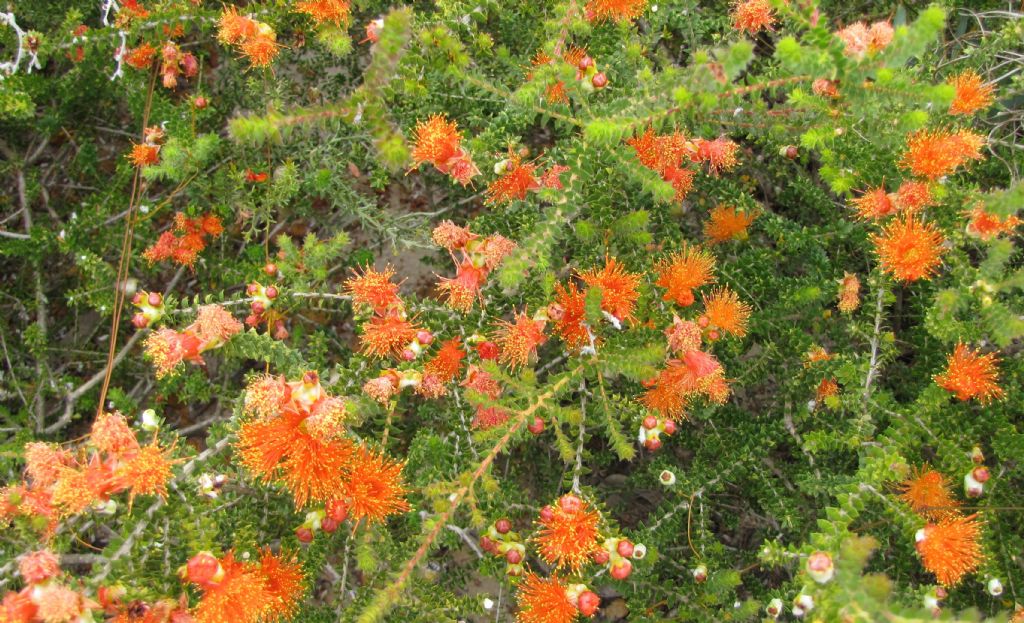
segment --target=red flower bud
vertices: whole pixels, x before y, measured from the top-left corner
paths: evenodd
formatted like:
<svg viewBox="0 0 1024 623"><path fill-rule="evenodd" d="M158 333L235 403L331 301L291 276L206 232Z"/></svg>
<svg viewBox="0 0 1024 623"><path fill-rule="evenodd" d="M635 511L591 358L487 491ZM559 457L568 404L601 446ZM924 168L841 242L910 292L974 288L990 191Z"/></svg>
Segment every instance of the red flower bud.
<svg viewBox="0 0 1024 623"><path fill-rule="evenodd" d="M162 304L162 294L154 292L153 293L149 293L148 297L148 301L149 305L156 307Z"/></svg>
<svg viewBox="0 0 1024 623"><path fill-rule="evenodd" d="M205 109L208 105L208 99L202 96L197 96L193 101L193 105L198 109Z"/></svg>
<svg viewBox="0 0 1024 623"><path fill-rule="evenodd" d="M653 452L659 450L663 445L661 440L657 438L652 437L645 440L644 445L646 449Z"/></svg>
<svg viewBox="0 0 1024 623"><path fill-rule="evenodd" d="M617 553L621 556L627 558L633 556L634 547L632 543L628 540L624 539L618 542L616 549Z"/></svg>
<svg viewBox="0 0 1024 623"><path fill-rule="evenodd" d="M533 420L527 427L528 431L534 435L538 435L543 432L545 427L544 420L538 416L534 416Z"/></svg>
<svg viewBox="0 0 1024 623"><path fill-rule="evenodd" d="M500 349L496 343L490 341L486 341L477 346L477 351L482 360L496 360L500 353Z"/></svg>
<svg viewBox="0 0 1024 623"><path fill-rule="evenodd" d="M518 564L522 561L523 557L522 553L517 549L513 548L508 550L505 555L506 561L510 564Z"/></svg>
<svg viewBox="0 0 1024 623"><path fill-rule="evenodd" d="M549 505L544 507L540 510L539 517L542 522L547 522L554 518L554 509Z"/></svg>
<svg viewBox="0 0 1024 623"><path fill-rule="evenodd" d="M588 591L581 592L577 599L577 606L580 613L585 616L589 617L594 615L598 610L600 603L600 597L592 591Z"/></svg>
<svg viewBox="0 0 1024 623"><path fill-rule="evenodd" d="M298 527L295 532L296 538L302 543L307 544L313 541L314 536L313 532L310 528L304 527Z"/></svg>
<svg viewBox="0 0 1024 623"><path fill-rule="evenodd" d="M347 506L343 501L335 500L328 503L325 510L328 517L340 523L346 519L348 514Z"/></svg>
<svg viewBox="0 0 1024 623"><path fill-rule="evenodd" d="M136 313L132 318L132 324L137 328L141 329L146 327L149 322L145 315L141 313Z"/></svg>
<svg viewBox="0 0 1024 623"><path fill-rule="evenodd" d="M667 435L671 435L675 433L677 429L677 426L675 422L671 420L666 420L664 424L664 431Z"/></svg>
<svg viewBox="0 0 1024 623"><path fill-rule="evenodd" d="M132 304L135 305L139 305L141 304L143 300L143 296L142 292L136 292L133 296L132 300Z"/></svg>
<svg viewBox="0 0 1024 623"><path fill-rule="evenodd" d="M606 75L602 72L598 72L592 77L591 82L595 89L602 89L607 86L608 82Z"/></svg>
<svg viewBox="0 0 1024 623"><path fill-rule="evenodd" d="M339 526L339 522L329 517L325 517L321 522L321 527L324 531L324 532L329 534L335 532Z"/></svg>
<svg viewBox="0 0 1024 623"><path fill-rule="evenodd" d="M649 415L644 418L643 423L643 427L649 430L654 429L658 423L658 419L653 415Z"/></svg>
<svg viewBox="0 0 1024 623"><path fill-rule="evenodd" d="M602 550L595 551L592 555L592 559L596 564L601 565L607 564L610 559L610 555L607 550L601 549Z"/></svg>
<svg viewBox="0 0 1024 623"><path fill-rule="evenodd" d="M574 513L580 511L582 508L583 503L581 499L575 495L571 494L565 494L559 500L559 505L564 512L569 513Z"/></svg>
<svg viewBox="0 0 1024 623"><path fill-rule="evenodd" d="M268 286L265 290L265 294L269 299L273 299L277 298L278 294L279 294L277 288L274 286Z"/></svg>
<svg viewBox="0 0 1024 623"><path fill-rule="evenodd" d="M217 558L208 552L200 552L191 558L186 565L186 578L191 582L200 585L218 581L223 578L224 572Z"/></svg>
<svg viewBox="0 0 1024 623"><path fill-rule="evenodd" d="M594 65L594 60L588 55L584 55L580 60L578 64L578 69L584 71L591 66Z"/></svg>
<svg viewBox="0 0 1024 623"><path fill-rule="evenodd" d="M273 262L268 262L263 268L264 273L270 276L275 276L278 272L278 267Z"/></svg>
<svg viewBox="0 0 1024 623"><path fill-rule="evenodd" d="M401 354L402 359L406 361L412 361L416 359L416 354L413 350L409 349L404 349Z"/></svg>
<svg viewBox="0 0 1024 623"><path fill-rule="evenodd" d="M265 308L264 304L260 301L253 301L251 304L251 309L254 315L260 315L265 312Z"/></svg>
<svg viewBox="0 0 1024 623"><path fill-rule="evenodd" d="M621 580L628 578L632 571L632 563L628 560L621 560L614 564L613 564L610 570L610 574L614 579Z"/></svg>
<svg viewBox="0 0 1024 623"><path fill-rule="evenodd" d="M259 291L259 285L255 283L249 283L247 287L246 291L248 295L252 296L257 294Z"/></svg>
<svg viewBox="0 0 1024 623"><path fill-rule="evenodd" d="M500 534L506 534L511 531L512 526L510 521L506 518L502 518L495 522L495 527L496 531Z"/></svg>
<svg viewBox="0 0 1024 623"><path fill-rule="evenodd" d="M421 330L416 333L416 338L419 343L423 345L428 345L432 343L433 339L433 334L429 331Z"/></svg>
<svg viewBox="0 0 1024 623"><path fill-rule="evenodd" d="M972 471L972 475L977 482L983 483L987 482L990 477L990 473L986 467L977 467Z"/></svg>

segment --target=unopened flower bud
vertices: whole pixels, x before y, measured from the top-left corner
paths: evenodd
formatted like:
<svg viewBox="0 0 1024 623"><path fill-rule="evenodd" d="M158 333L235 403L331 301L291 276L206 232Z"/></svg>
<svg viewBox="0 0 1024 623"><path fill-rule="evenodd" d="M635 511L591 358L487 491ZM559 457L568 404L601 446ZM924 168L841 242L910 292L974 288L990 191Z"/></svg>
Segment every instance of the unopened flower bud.
<svg viewBox="0 0 1024 623"><path fill-rule="evenodd" d="M1002 595L1003 591L1003 586L1001 582L998 578L991 578L987 584L987 590L991 596L996 597Z"/></svg>
<svg viewBox="0 0 1024 623"><path fill-rule="evenodd" d="M153 432L159 429L161 425L161 419L157 414L154 409L146 409L141 413L140 420L140 425L143 430L149 432Z"/></svg>
<svg viewBox="0 0 1024 623"><path fill-rule="evenodd" d="M708 571L705 565L701 564L692 570L692 575L695 582L699 584L705 582L708 576Z"/></svg>
<svg viewBox="0 0 1024 623"><path fill-rule="evenodd" d="M773 598L768 604L765 610L767 615L773 619L777 619L782 613L784 608L783 603L780 598Z"/></svg>
<svg viewBox="0 0 1024 623"><path fill-rule="evenodd" d="M659 482L663 485L667 486L671 486L675 484L676 480L676 476L672 471L668 470L662 470L659 476Z"/></svg>
<svg viewBox="0 0 1024 623"><path fill-rule="evenodd" d="M809 556L806 565L807 573L817 582L823 584L831 580L834 575L835 570L832 557L828 552L821 551L817 551Z"/></svg>

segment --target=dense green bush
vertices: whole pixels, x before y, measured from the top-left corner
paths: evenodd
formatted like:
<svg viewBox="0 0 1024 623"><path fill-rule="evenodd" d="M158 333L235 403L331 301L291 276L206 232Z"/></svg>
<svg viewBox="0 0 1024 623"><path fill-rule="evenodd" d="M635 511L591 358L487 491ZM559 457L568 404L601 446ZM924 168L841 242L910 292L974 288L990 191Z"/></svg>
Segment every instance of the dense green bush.
<svg viewBox="0 0 1024 623"><path fill-rule="evenodd" d="M465 2L395 4L373 0L13 0L0 15L0 223L3 470L0 621L347 621L624 620L1007 621L1024 598L1024 467L1022 263L1018 232L1024 123L1024 13L1010 2L891 4L826 0Z"/></svg>

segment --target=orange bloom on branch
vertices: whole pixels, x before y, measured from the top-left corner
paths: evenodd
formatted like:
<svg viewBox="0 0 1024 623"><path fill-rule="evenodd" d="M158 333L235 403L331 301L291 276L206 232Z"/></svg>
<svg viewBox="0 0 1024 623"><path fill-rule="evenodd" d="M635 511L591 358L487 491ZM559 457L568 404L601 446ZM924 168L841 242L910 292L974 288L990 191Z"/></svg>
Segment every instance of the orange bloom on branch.
<svg viewBox="0 0 1024 623"><path fill-rule="evenodd" d="M860 305L860 291L861 283L856 274L845 273L840 283L837 308L844 313L851 313L857 309Z"/></svg>
<svg viewBox="0 0 1024 623"><path fill-rule="evenodd" d="M289 555L282 552L275 556L269 549L265 547L260 550L259 572L263 577L267 591L272 599L267 619L290 618L298 608L299 602L305 590L305 575L300 564L294 554Z"/></svg>
<svg viewBox="0 0 1024 623"><path fill-rule="evenodd" d="M955 133L939 130L918 130L907 137L907 147L900 162L900 166L911 171L914 175L932 180L936 180L951 173L969 161L983 159L980 150L985 144L985 137L967 130L961 130Z"/></svg>
<svg viewBox="0 0 1024 623"><path fill-rule="evenodd" d="M601 310L614 317L617 322L622 322L633 319L633 312L636 302L639 297L638 287L640 282L640 275L628 272L617 261L614 257L608 257L604 267L600 269L595 268L577 274L588 287L598 288L601 293Z"/></svg>
<svg viewBox="0 0 1024 623"><path fill-rule="evenodd" d="M934 200L930 186L927 182L922 182L909 180L902 183L896 192L893 199L895 204L898 209L909 213L913 213L919 211L924 208L934 205Z"/></svg>
<svg viewBox="0 0 1024 623"><path fill-rule="evenodd" d="M770 0L736 0L733 5L732 19L734 29L747 32L752 35L763 29L771 31L776 20Z"/></svg>
<svg viewBox="0 0 1024 623"><path fill-rule="evenodd" d="M970 219L965 231L970 235L985 241L991 240L1003 234L1011 234L1023 221L1016 216L1012 215L1002 218L988 212L981 205L964 213Z"/></svg>
<svg viewBox="0 0 1024 623"><path fill-rule="evenodd" d="M698 248L690 247L684 243L682 249L666 259L659 262L656 267L658 275L655 285L666 288L666 292L663 296L663 300L672 301L681 306L689 306L695 301L693 290L715 281L714 271L716 263L715 257L706 251Z"/></svg>
<svg viewBox="0 0 1024 623"><path fill-rule="evenodd" d="M960 115L969 115L988 107L994 100L994 86L983 82L982 78L972 70L967 70L951 78L947 83L953 86L955 90L955 95L949 109L949 114Z"/></svg>
<svg viewBox="0 0 1024 623"><path fill-rule="evenodd" d="M165 450L156 445L155 440L152 444L142 447L117 465L113 475L118 488L129 488L129 506L137 495L157 495L166 499L167 491L166 485L172 478L172 467L177 461L169 458L170 450Z"/></svg>
<svg viewBox="0 0 1024 623"><path fill-rule="evenodd" d="M350 19L351 8L348 0L302 0L295 5L295 11L309 15L317 24L331 23L337 26L347 26Z"/></svg>
<svg viewBox="0 0 1024 623"><path fill-rule="evenodd" d="M900 485L901 491L900 498L909 505L914 512L928 519L936 520L948 514L956 512L959 502L952 496L948 479L941 473L925 465L923 468L915 468L912 476L903 481Z"/></svg>
<svg viewBox="0 0 1024 623"><path fill-rule="evenodd" d="M746 325L752 310L748 304L740 300L736 293L725 287L720 287L711 291L709 295L703 295L704 316L708 321L709 326L740 337L746 334Z"/></svg>
<svg viewBox="0 0 1024 623"><path fill-rule="evenodd" d="M999 376L997 365L999 360L995 353L983 354L971 348L959 341L953 352L948 358L946 371L933 378L939 386L955 394L962 402L976 397L983 404L987 404L994 399L1000 399L1006 394L998 384Z"/></svg>
<svg viewBox="0 0 1024 623"><path fill-rule="evenodd" d="M132 149L127 156L134 166L140 168L157 164L159 161L159 156L160 146L151 144L133 144Z"/></svg>
<svg viewBox="0 0 1024 623"><path fill-rule="evenodd" d="M547 339L544 333L544 322L532 318L525 312L514 314L514 322L500 321L499 326L495 340L501 348L499 360L513 369L527 364L531 356L535 354L538 347L544 343Z"/></svg>
<svg viewBox="0 0 1024 623"><path fill-rule="evenodd" d="M217 37L219 41L225 44L231 45L240 43L245 40L256 35L258 31L258 23L250 18L245 16L239 15L235 6L229 6L221 15L218 21L218 33Z"/></svg>
<svg viewBox="0 0 1024 623"><path fill-rule="evenodd" d="M119 455L140 449L135 432L130 427L122 414L105 412L97 416L92 425L89 436L89 443L99 451L109 455Z"/></svg>
<svg viewBox="0 0 1024 623"><path fill-rule="evenodd" d="M405 318L403 313L390 312L384 316L377 315L362 325L362 334L359 339L363 353L369 356L380 358L390 355L399 356L403 350L416 336L421 329Z"/></svg>
<svg viewBox="0 0 1024 623"><path fill-rule="evenodd" d="M872 235L872 239L883 270L899 280L907 282L930 278L936 271L941 261L945 239L942 235L932 224L920 222L911 216L891 221L883 230L881 234Z"/></svg>
<svg viewBox="0 0 1024 623"><path fill-rule="evenodd" d="M614 20L620 22L631 21L643 14L646 9L648 0L589 0L584 9L585 16L588 21L595 21Z"/></svg>
<svg viewBox="0 0 1024 623"><path fill-rule="evenodd" d="M598 542L600 515L585 501L572 494L567 494L545 510L549 513L542 513L538 522L540 526L534 539L538 547L539 555L548 563L556 566L556 569L566 569L574 573L578 572L589 560L592 553L601 548Z"/></svg>
<svg viewBox="0 0 1024 623"><path fill-rule="evenodd" d="M711 210L708 221L704 223L704 234L713 244L725 242L734 239L746 239L748 226L753 222L755 216L752 212L739 211L733 206L719 205Z"/></svg>
<svg viewBox="0 0 1024 623"><path fill-rule="evenodd" d="M455 338L444 342L436 354L424 367L422 380L420 384L416 386L416 391L424 396L436 398L448 393L445 385L455 379L461 373L462 361L467 353L461 348L459 339Z"/></svg>
<svg viewBox="0 0 1024 623"><path fill-rule="evenodd" d="M517 589L517 599L518 611L516 615L516 623L573 623L576 619L579 610L570 600L568 592L569 587L557 576L545 579L540 577L533 573L528 573Z"/></svg>
<svg viewBox="0 0 1024 623"><path fill-rule="evenodd" d="M219 563L224 575L217 581L206 582L199 585L202 594L198 604L193 613L196 623L257 623L270 617L278 606L276 596L269 590L266 579L255 564L237 561L234 556L230 551Z"/></svg>
<svg viewBox="0 0 1024 623"><path fill-rule="evenodd" d="M382 522L387 516L408 511L410 507L405 499L407 491L402 480L403 462L395 461L380 453L360 445L356 450L352 459L345 469L341 491L350 514L356 520L366 519L368 523Z"/></svg>
<svg viewBox="0 0 1024 623"><path fill-rule="evenodd" d="M950 515L941 519L936 523L929 523L916 534L916 548L925 569L934 574L939 583L947 587L956 585L968 574L974 571L985 558L981 548L981 525L977 515L966 516Z"/></svg>
<svg viewBox="0 0 1024 623"><path fill-rule="evenodd" d="M549 305L549 315L554 321L554 332L565 344L567 349L571 351L578 351L591 342L591 334L586 324L586 313L585 309L586 293L578 289L575 283L570 281L566 286L555 284L555 304L557 308L557 313L552 313Z"/></svg>
<svg viewBox="0 0 1024 623"><path fill-rule="evenodd" d="M440 172L448 175L464 186L476 175L480 173L469 154L461 146L462 137L456 122L447 120L444 115L432 115L425 121L418 122L413 132L414 147L412 152L413 168L429 162Z"/></svg>
<svg viewBox="0 0 1024 623"><path fill-rule="evenodd" d="M500 177L489 184L486 191L487 195L486 203L493 204L501 204L524 199L529 191L540 188L540 181L535 174L538 165L530 163L521 163L519 157L513 157L505 161L504 172Z"/></svg>
<svg viewBox="0 0 1024 623"><path fill-rule="evenodd" d="M366 266L361 273L355 272L354 276L344 282L345 292L350 295L355 303L369 307L377 314L383 314L392 308L401 306L402 302L398 294L399 286L390 280L396 272L389 266L379 272L370 266Z"/></svg>
<svg viewBox="0 0 1024 623"><path fill-rule="evenodd" d="M739 146L732 141L724 137L720 137L712 140L704 139L695 139L696 151L691 157L692 161L707 163L710 173L717 175L722 172L731 170L738 164L737 153Z"/></svg>
<svg viewBox="0 0 1024 623"><path fill-rule="evenodd" d="M858 218L865 220L878 220L896 213L897 207L886 191L884 187L880 187L867 191L861 196L851 201L856 209Z"/></svg>

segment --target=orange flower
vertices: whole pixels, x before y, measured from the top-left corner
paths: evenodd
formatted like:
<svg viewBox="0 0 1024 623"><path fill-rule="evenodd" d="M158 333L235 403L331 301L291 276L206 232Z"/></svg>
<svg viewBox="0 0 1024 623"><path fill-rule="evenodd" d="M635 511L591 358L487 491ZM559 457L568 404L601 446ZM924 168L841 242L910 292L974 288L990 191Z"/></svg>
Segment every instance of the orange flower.
<svg viewBox="0 0 1024 623"><path fill-rule="evenodd" d="M464 186L479 172L468 153L461 146L461 136L456 122L447 120L444 115L432 115L425 121L418 122L414 130L413 168L425 163L432 163L441 173L448 174Z"/></svg>
<svg viewBox="0 0 1024 623"><path fill-rule="evenodd" d="M928 183L909 180L902 183L896 192L894 201L898 209L911 213L916 212L928 206L934 205L934 200Z"/></svg>
<svg viewBox="0 0 1024 623"><path fill-rule="evenodd" d="M678 420L685 416L685 409L693 398L700 395L705 395L714 402L723 402L728 395L728 388L721 365L713 356L701 351L691 350L685 354L683 360L670 360L664 370L660 371L654 379L645 383L649 387L640 400L648 408L657 412L663 417L673 420Z"/></svg>
<svg viewBox="0 0 1024 623"><path fill-rule="evenodd" d="M328 22L332 23L336 26L347 26L349 22L351 9L348 0L302 0L295 5L295 11L309 15L316 23L321 24Z"/></svg>
<svg viewBox="0 0 1024 623"><path fill-rule="evenodd" d="M836 99L840 97L840 94L838 88L838 81L821 78L817 78L812 83L812 92L816 95L832 99Z"/></svg>
<svg viewBox="0 0 1024 623"><path fill-rule="evenodd" d="M772 25L776 22L770 0L735 0L732 16L733 20L733 28L740 31L746 31L752 35L763 29L774 30Z"/></svg>
<svg viewBox="0 0 1024 623"><path fill-rule="evenodd" d="M118 455L137 450L139 446L135 433L128 425L121 413L102 413L95 419L90 432L89 443L102 453L113 455Z"/></svg>
<svg viewBox="0 0 1024 623"><path fill-rule="evenodd" d="M136 69L147 69L151 67L157 53L156 49L147 43L142 43L141 45L128 51L125 55L124 60L130 66Z"/></svg>
<svg viewBox="0 0 1024 623"><path fill-rule="evenodd" d="M63 469L60 477L53 489L52 498L53 505L60 509L62 517L81 513L97 502L104 501L113 489L112 476L109 466L102 463L95 458L82 468L67 467Z"/></svg>
<svg viewBox="0 0 1024 623"><path fill-rule="evenodd" d="M861 284L859 278L854 274L844 272L844 277L840 280L838 308L842 313L851 313L857 309L860 305L860 300L859 293Z"/></svg>
<svg viewBox="0 0 1024 623"><path fill-rule="evenodd" d="M380 273L367 264L361 274L357 272L350 278L344 282L345 292L350 295L355 303L369 307L377 314L383 314L392 308L401 306L402 302L398 294L399 284L390 282L395 272L389 265Z"/></svg>
<svg viewBox="0 0 1024 623"><path fill-rule="evenodd" d="M647 0L589 0L584 9L586 20L593 21L614 20L620 22L631 21L643 14L646 9Z"/></svg>
<svg viewBox="0 0 1024 623"><path fill-rule="evenodd" d="M85 615L87 610L95 608L95 604L84 599L82 595L65 586L57 584L36 592L35 602L37 607L35 619L47 623L58 623L77 620Z"/></svg>
<svg viewBox="0 0 1024 623"><path fill-rule="evenodd" d="M344 438L326 439L310 434L303 425L306 414L287 410L278 417L246 421L239 427L237 448L241 463L253 474L265 482L279 482L293 494L296 508L301 508L310 501L325 502L331 500L343 486L343 471L350 463L355 453L353 443Z"/></svg>
<svg viewBox="0 0 1024 623"><path fill-rule="evenodd" d="M824 378L820 383L816 391L816 401L821 402L828 398L837 395L839 392L839 387L835 379Z"/></svg>
<svg viewBox="0 0 1024 623"><path fill-rule="evenodd" d="M892 221L884 228L881 234L872 235L872 239L883 270L899 280L907 282L930 278L940 264L944 240L943 236L932 224L922 223L911 216Z"/></svg>
<svg viewBox="0 0 1024 623"><path fill-rule="evenodd" d="M519 157L514 157L505 162L504 172L500 177L489 184L486 191L487 195L486 203L493 204L501 204L524 199L529 191L540 188L540 180L534 175L538 165L530 163L521 163Z"/></svg>
<svg viewBox="0 0 1024 623"><path fill-rule="evenodd" d="M707 164L711 173L716 175L722 172L731 170L739 163L736 156L739 146L723 136L713 140L701 139L695 139L696 151L690 158L696 162L702 162Z"/></svg>
<svg viewBox="0 0 1024 623"><path fill-rule="evenodd" d="M59 561L56 555L47 550L40 550L23 555L18 562L18 570L24 581L30 585L40 583L55 577L60 573Z"/></svg>
<svg viewBox="0 0 1024 623"><path fill-rule="evenodd" d="M994 100L994 86L983 82L981 77L972 70L967 70L951 78L947 83L953 86L955 90L955 95L949 109L950 114L969 115L988 107Z"/></svg>
<svg viewBox="0 0 1024 623"><path fill-rule="evenodd" d="M569 598L567 585L557 576L545 579L540 577L533 573L528 573L518 589L517 598L518 612L516 616L517 623L573 623L576 619L578 610Z"/></svg>
<svg viewBox="0 0 1024 623"><path fill-rule="evenodd" d="M450 251L462 249L472 240L476 239L478 236L465 227L458 226L449 220L445 220L435 227L432 233L432 240L438 245Z"/></svg>
<svg viewBox="0 0 1024 623"><path fill-rule="evenodd" d="M202 594L194 613L196 623L256 623L271 616L277 606L275 596L268 590L267 581L256 565L239 562L234 559L233 553L229 552L220 562L224 575L219 581L205 583L199 586Z"/></svg>
<svg viewBox="0 0 1024 623"><path fill-rule="evenodd" d="M692 188L693 182L697 172L687 168L674 165L670 165L663 170L662 174L663 180L669 183L675 191L674 196L674 201L682 201Z"/></svg>
<svg viewBox="0 0 1024 623"><path fill-rule="evenodd" d="M867 52L879 52L891 43L894 33L892 26L887 22L882 21L876 22L869 27L863 22L859 21L846 27L835 34L845 43L845 53L850 56L862 59Z"/></svg>
<svg viewBox="0 0 1024 623"><path fill-rule="evenodd" d="M741 301L736 293L726 287L720 287L711 291L710 295L704 295L702 298L705 310L704 315L708 322L708 326L713 327L725 332L741 337L746 334L746 325L752 310L748 304Z"/></svg>
<svg viewBox="0 0 1024 623"><path fill-rule="evenodd" d="M824 361L828 361L832 359L832 355L828 353L824 347L820 346L814 346L806 353L804 361L804 367L808 367L816 363Z"/></svg>
<svg viewBox="0 0 1024 623"><path fill-rule="evenodd" d="M470 365L467 370L467 375L461 386L465 387L482 395L491 400L496 400L501 395L502 391L500 384L489 373L475 365Z"/></svg>
<svg viewBox="0 0 1024 623"><path fill-rule="evenodd" d="M404 314L390 312L386 315L374 317L362 325L363 332L360 338L361 346L363 353L370 356L380 358L390 355L399 356L403 350L416 336L420 329L404 317Z"/></svg>
<svg viewBox="0 0 1024 623"><path fill-rule="evenodd" d="M638 287L640 282L640 275L626 272L614 257L608 257L605 266L599 270L595 268L578 274L581 280L589 287L597 287L601 293L601 309L615 318L618 323L633 319L633 312L636 302L639 297Z"/></svg>
<svg viewBox="0 0 1024 623"><path fill-rule="evenodd" d="M114 473L114 477L119 488L130 488L129 505L137 495L158 495L165 498L167 493L166 485L172 476L172 465L177 462L168 457L170 450L166 451L160 448L155 441L151 444L143 447L127 459L119 463Z"/></svg>
<svg viewBox="0 0 1024 623"><path fill-rule="evenodd" d="M156 369L156 375L158 379L173 375L181 362L187 361L201 365L205 362L199 354L200 340L195 335L189 332L180 333L168 328L162 328L148 335L144 344L147 357L151 359Z"/></svg>
<svg viewBox="0 0 1024 623"><path fill-rule="evenodd" d="M24 454L26 465L25 471L35 487L47 488L57 481L64 468L74 462L71 453L53 444L41 442L30 442L25 445Z"/></svg>
<svg viewBox="0 0 1024 623"><path fill-rule="evenodd" d="M258 26L259 30L257 35L246 40L241 45L241 51L248 58L251 65L260 68L269 66L278 54L280 46L276 43L276 33L267 25L258 21Z"/></svg>
<svg viewBox="0 0 1024 623"><path fill-rule="evenodd" d="M570 351L577 351L590 343L591 339L591 334L586 324L585 299L585 292L578 290L575 283L570 282L565 286L556 283L555 289L557 312L553 314L549 306L549 315L554 321L554 331L562 340Z"/></svg>
<svg viewBox="0 0 1024 623"><path fill-rule="evenodd" d="M471 310L477 299L481 298L480 291L486 279L486 269L478 267L468 258L458 265L455 278L441 278L438 284L438 289L445 297L447 305L453 309L465 312Z"/></svg>
<svg viewBox="0 0 1024 623"><path fill-rule="evenodd" d="M697 323L689 320L682 320L678 316L674 316L672 325L664 331L667 338L669 350L673 353L683 355L691 351L699 350L702 344L703 337L701 328Z"/></svg>
<svg viewBox="0 0 1024 623"><path fill-rule="evenodd" d="M754 219L755 215L746 211L741 212L731 206L719 205L711 210L708 221L704 223L704 234L710 240L711 244L721 243L733 239L747 239L747 229Z"/></svg>
<svg viewBox="0 0 1024 623"><path fill-rule="evenodd" d="M909 135L907 139L907 147L900 162L900 166L911 171L914 175L934 180L950 174L970 160L981 160L980 148L985 145L985 138L968 130L961 130L955 133L939 130L920 130Z"/></svg>
<svg viewBox="0 0 1024 623"><path fill-rule="evenodd" d="M294 555L288 556L288 560L283 552L276 556L267 548L262 548L260 553L259 572L264 578L266 589L272 600L267 619L290 618L297 609L299 600L305 591L305 576L300 564Z"/></svg>
<svg viewBox="0 0 1024 623"><path fill-rule="evenodd" d="M476 406L475 414L471 422L471 427L476 429L487 430L501 425L508 421L510 415L508 411L500 407L494 406L485 406L481 404Z"/></svg>
<svg viewBox="0 0 1024 623"><path fill-rule="evenodd" d="M501 321L495 338L501 348L499 360L513 369L527 364L531 356L536 353L537 348L544 343L547 339L543 331L544 323L533 319L525 312L514 314L514 322Z"/></svg>
<svg viewBox="0 0 1024 623"><path fill-rule="evenodd" d="M133 143L132 150L127 156L134 166L139 168L154 165L159 162L159 156L160 146L149 144L137 144Z"/></svg>
<svg viewBox="0 0 1024 623"><path fill-rule="evenodd" d="M233 6L229 6L221 15L218 22L218 40L225 44L237 44L256 35L258 31L258 23L248 17L242 16L237 13L237 9Z"/></svg>
<svg viewBox="0 0 1024 623"><path fill-rule="evenodd" d="M352 459L346 468L341 491L352 517L357 521L364 518L370 523L383 521L387 516L408 511L410 507L404 498L407 492L402 479L403 462L395 461L364 446L358 446Z"/></svg>
<svg viewBox="0 0 1024 623"><path fill-rule="evenodd" d="M982 206L978 206L964 214L970 219L966 229L968 234L986 241L990 240L1004 234L1011 234L1023 221L1013 214L1002 219L986 211Z"/></svg>
<svg viewBox="0 0 1024 623"><path fill-rule="evenodd" d="M656 267L658 275L655 285L666 288L666 292L663 296L663 300L672 301L681 306L689 306L695 301L693 289L715 282L714 270L716 262L714 256L704 250L688 246L684 243L681 250L676 252L666 260L662 260Z"/></svg>
<svg viewBox="0 0 1024 623"><path fill-rule="evenodd" d="M670 166L677 165L693 146L689 144L684 135L678 132L666 135L658 135L649 126L642 135L635 136L624 141L634 149L641 165L647 168L660 173Z"/></svg>
<svg viewBox="0 0 1024 623"><path fill-rule="evenodd" d="M933 378L940 387L954 393L959 400L964 401L977 397L982 404L987 404L994 399L1001 399L1005 394L998 384L999 374L997 368L998 358L995 352L983 355L958 341L953 353L948 357L946 373L937 375Z"/></svg>
<svg viewBox="0 0 1024 623"><path fill-rule="evenodd" d="M537 542L539 554L547 563L555 565L557 569L565 568L576 574L589 559L591 554L601 548L598 542L600 515L584 501L571 493L559 499L557 503L547 508L538 521L540 528L533 538Z"/></svg>
<svg viewBox="0 0 1024 623"><path fill-rule="evenodd" d="M980 543L981 535L981 524L977 519L977 515L965 516L949 515L934 523L929 523L916 534L916 547L925 569L934 574L939 583L947 587L957 585L966 574L973 572L984 559Z"/></svg>
<svg viewBox="0 0 1024 623"><path fill-rule="evenodd" d="M416 388L417 392L423 395L436 398L447 393L444 385L450 382L460 374L463 360L467 353L461 348L459 338L454 338L443 343L435 356L424 367L422 382Z"/></svg>
<svg viewBox="0 0 1024 623"><path fill-rule="evenodd" d="M142 254L151 263L168 259L183 266L193 267L199 254L207 245L206 237L216 238L224 231L219 217L209 214L195 218L191 218L180 212L175 215L173 230L164 232L153 245Z"/></svg>
<svg viewBox="0 0 1024 623"><path fill-rule="evenodd" d="M959 504L951 495L949 481L943 474L926 466L919 468L915 468L913 475L902 482L900 486L902 490L900 496L903 501L907 503L914 512L928 519L935 520L954 512Z"/></svg>
<svg viewBox="0 0 1024 623"><path fill-rule="evenodd" d="M865 220L878 220L896 213L896 206L884 187L880 187L867 191L862 196L852 200L859 218Z"/></svg>

